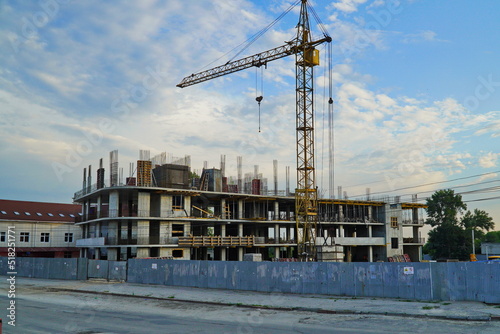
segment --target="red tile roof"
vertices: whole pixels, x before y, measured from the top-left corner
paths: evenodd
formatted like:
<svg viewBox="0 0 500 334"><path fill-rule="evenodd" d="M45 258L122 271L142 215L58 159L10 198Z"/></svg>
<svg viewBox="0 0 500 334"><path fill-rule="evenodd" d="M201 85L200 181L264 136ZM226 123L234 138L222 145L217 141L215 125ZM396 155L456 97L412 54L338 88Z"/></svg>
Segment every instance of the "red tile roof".
<svg viewBox="0 0 500 334"><path fill-rule="evenodd" d="M81 205L75 204L52 203L8 200L4 200L0 199L0 220L32 221L55 222L74 222L76 217L82 210Z"/></svg>

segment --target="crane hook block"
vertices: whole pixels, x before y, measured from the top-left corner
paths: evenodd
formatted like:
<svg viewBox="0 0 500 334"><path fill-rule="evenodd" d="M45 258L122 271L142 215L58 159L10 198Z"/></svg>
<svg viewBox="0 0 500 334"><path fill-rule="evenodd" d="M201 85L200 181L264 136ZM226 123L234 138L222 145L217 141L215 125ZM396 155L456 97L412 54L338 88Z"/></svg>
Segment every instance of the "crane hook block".
<svg viewBox="0 0 500 334"><path fill-rule="evenodd" d="M333 104L333 100L332 97L330 97L328 102L329 104Z"/></svg>
<svg viewBox="0 0 500 334"><path fill-rule="evenodd" d="M260 103L263 99L263 96L258 96L257 98L256 96L256 100L260 105Z"/></svg>

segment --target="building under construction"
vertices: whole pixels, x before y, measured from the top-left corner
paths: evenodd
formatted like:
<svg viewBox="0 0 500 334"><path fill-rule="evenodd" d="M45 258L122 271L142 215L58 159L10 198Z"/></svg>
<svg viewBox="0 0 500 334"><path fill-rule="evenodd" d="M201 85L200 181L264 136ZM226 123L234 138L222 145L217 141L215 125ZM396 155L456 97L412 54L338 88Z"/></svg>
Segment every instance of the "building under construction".
<svg viewBox="0 0 500 334"><path fill-rule="evenodd" d="M128 177L123 178L123 169L118 167L118 151L110 153L110 168L109 181L105 181L105 170L101 159L97 174L97 183L93 184L91 166L84 170L82 190L75 193L74 201L82 205L82 214L76 223L82 227L83 237L76 241L83 257L113 260L156 257L190 260L216 260L241 261L247 258L275 261L294 261L299 258L295 211L295 197L289 190L281 191L277 190L277 161L274 162L274 189L269 190L267 181L254 165L254 173L247 173L243 178L242 157L238 157L237 177L226 177L225 156L221 157L221 168L203 168L200 174L191 171L190 157L174 158L165 154L150 158L148 151L142 151L136 167L131 163ZM422 211L424 204L366 200L332 199L318 200L318 223L315 230L316 256L317 261L420 261L424 241L420 236L419 228L423 227Z"/></svg>

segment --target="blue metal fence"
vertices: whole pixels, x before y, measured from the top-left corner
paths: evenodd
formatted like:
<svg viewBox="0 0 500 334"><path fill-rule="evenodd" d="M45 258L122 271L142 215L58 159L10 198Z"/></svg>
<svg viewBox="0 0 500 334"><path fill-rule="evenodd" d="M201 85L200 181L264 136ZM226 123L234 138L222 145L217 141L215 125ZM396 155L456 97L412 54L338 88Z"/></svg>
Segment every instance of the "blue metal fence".
<svg viewBox="0 0 500 334"><path fill-rule="evenodd" d="M480 301L490 303L500 303L500 263L475 262L443 263L375 263L257 262L201 261L191 261L152 259L131 259L126 262L78 259L16 258L17 276L53 279L77 279L98 278L127 281L133 283L158 284L163 285L289 293L325 294L340 296L397 298L417 300L459 300ZM0 258L0 275L8 275L7 258Z"/></svg>

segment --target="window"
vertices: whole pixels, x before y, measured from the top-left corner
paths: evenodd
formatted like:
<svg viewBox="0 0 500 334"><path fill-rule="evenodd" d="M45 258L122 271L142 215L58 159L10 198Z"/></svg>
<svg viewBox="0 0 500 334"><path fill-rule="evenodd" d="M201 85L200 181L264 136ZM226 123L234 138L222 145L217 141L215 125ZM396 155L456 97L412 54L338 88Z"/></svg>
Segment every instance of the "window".
<svg viewBox="0 0 500 334"><path fill-rule="evenodd" d="M184 196L178 195L174 196L173 196L172 200L172 204L174 209L183 209L184 201Z"/></svg>
<svg viewBox="0 0 500 334"><path fill-rule="evenodd" d="M398 221L397 217L392 217L390 218L391 220L391 227L394 228L398 228Z"/></svg>
<svg viewBox="0 0 500 334"><path fill-rule="evenodd" d="M30 233L28 232L21 232L20 235L20 242L27 242L25 243L29 242L30 237Z"/></svg>
<svg viewBox="0 0 500 334"><path fill-rule="evenodd" d="M5 215L6 213L7 215L7 212L2 210L1 213Z"/></svg>
<svg viewBox="0 0 500 334"><path fill-rule="evenodd" d="M172 251L172 256L175 258L179 258L183 257L183 250L181 249L177 249Z"/></svg>
<svg viewBox="0 0 500 334"><path fill-rule="evenodd" d="M47 213L48 216L52 217L55 216L51 213Z"/></svg>
<svg viewBox="0 0 500 334"><path fill-rule="evenodd" d="M25 212L26 215L29 216L31 215L29 212Z"/></svg>
<svg viewBox="0 0 500 334"><path fill-rule="evenodd" d="M41 235L40 242L44 242L45 243L49 242L49 239L50 233L41 233Z"/></svg>
<svg viewBox="0 0 500 334"><path fill-rule="evenodd" d="M182 224L172 224L172 236L175 237L184 236L184 225Z"/></svg>
<svg viewBox="0 0 500 334"><path fill-rule="evenodd" d="M15 216L16 215L20 215L20 213L16 211L14 211Z"/></svg>
<svg viewBox="0 0 500 334"><path fill-rule="evenodd" d="M35 213L39 216L42 216L42 213Z"/></svg>
<svg viewBox="0 0 500 334"><path fill-rule="evenodd" d="M73 233L65 233L64 242L73 242Z"/></svg>
<svg viewBox="0 0 500 334"><path fill-rule="evenodd" d="M398 249L398 238L391 238L391 248L394 249Z"/></svg>
<svg viewBox="0 0 500 334"><path fill-rule="evenodd" d="M0 232L0 242L5 242L6 240L6 232Z"/></svg>
<svg viewBox="0 0 500 334"><path fill-rule="evenodd" d="M64 214L60 213L59 215L60 217L64 217Z"/></svg>
<svg viewBox="0 0 500 334"><path fill-rule="evenodd" d="M70 251L65 251L64 254L64 258L72 258L72 252Z"/></svg>
<svg viewBox="0 0 500 334"><path fill-rule="evenodd" d="M69 214L70 217L75 218L75 215L73 214Z"/></svg>

